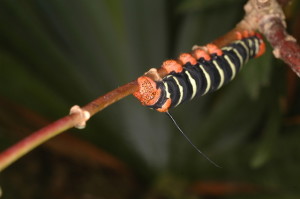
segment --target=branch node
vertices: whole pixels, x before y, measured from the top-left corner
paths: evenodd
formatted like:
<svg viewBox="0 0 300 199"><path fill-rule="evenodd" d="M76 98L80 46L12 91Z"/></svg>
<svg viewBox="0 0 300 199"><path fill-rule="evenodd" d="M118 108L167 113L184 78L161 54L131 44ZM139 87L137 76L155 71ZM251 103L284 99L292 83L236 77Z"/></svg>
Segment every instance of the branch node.
<svg viewBox="0 0 300 199"><path fill-rule="evenodd" d="M206 46L193 45L192 47L192 51L197 50L195 49L199 49L207 51L207 50Z"/></svg>
<svg viewBox="0 0 300 199"><path fill-rule="evenodd" d="M151 78L152 80L157 81L161 81L162 79L162 78L159 74L157 69L156 68L152 68L144 74L146 76Z"/></svg>
<svg viewBox="0 0 300 199"><path fill-rule="evenodd" d="M296 38L290 35L286 35L285 40L286 41L291 41L296 43L297 42Z"/></svg>
<svg viewBox="0 0 300 199"><path fill-rule="evenodd" d="M269 23L273 21L272 19L276 18L280 20L285 27L286 25L285 20L285 16L280 6L276 1L277 0L249 0L247 4L244 7L246 14L245 18L244 19L241 23L245 25L246 24L248 25L249 29L256 30L254 29L259 29L263 34L265 30L269 30L270 29L266 29L271 26Z"/></svg>
<svg viewBox="0 0 300 199"><path fill-rule="evenodd" d="M80 117L77 120L74 126L76 128L81 129L85 128L86 124L86 122L90 117L90 113L88 111L84 110L77 105L73 105L75 106L71 107L70 111L70 115L73 114L79 114Z"/></svg>
<svg viewBox="0 0 300 199"><path fill-rule="evenodd" d="M273 52L273 54L278 60L281 56L280 55L280 49L277 47L275 47L272 52Z"/></svg>

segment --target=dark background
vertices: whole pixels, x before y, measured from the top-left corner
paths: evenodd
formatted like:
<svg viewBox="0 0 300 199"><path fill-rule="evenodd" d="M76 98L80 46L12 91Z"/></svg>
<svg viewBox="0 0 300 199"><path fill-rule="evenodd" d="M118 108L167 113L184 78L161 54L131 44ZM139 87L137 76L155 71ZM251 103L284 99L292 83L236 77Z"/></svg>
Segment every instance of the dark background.
<svg viewBox="0 0 300 199"><path fill-rule="evenodd" d="M0 174L0 184L3 194L2 198L69 198L91 199L98 198L143 198L147 199L174 198L277 198L284 199L300 197L300 129L298 116L300 111L299 80L282 61L274 59L269 46L266 55L249 62L235 80L218 91L180 106L170 112L190 139L207 155L223 168L216 168L195 151L179 133L170 120L163 114L147 109L131 96L112 105L92 118L84 130L73 129L47 142L19 160ZM228 32L243 16L243 6L246 1L234 0L112 0L76 0L72 1L62 0L0 0L0 149L3 150L35 130L67 114L74 104L83 105L111 90L133 80L152 67L158 67L166 59L173 58L182 52L189 52L194 44L203 45ZM299 1L293 1L286 9L289 32L300 40L300 28Z"/></svg>

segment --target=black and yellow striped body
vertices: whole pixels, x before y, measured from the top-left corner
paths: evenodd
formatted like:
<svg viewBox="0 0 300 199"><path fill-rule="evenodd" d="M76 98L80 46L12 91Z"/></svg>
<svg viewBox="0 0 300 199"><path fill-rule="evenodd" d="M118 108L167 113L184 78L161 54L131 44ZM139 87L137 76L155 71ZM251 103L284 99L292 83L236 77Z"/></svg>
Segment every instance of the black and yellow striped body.
<svg viewBox="0 0 300 199"><path fill-rule="evenodd" d="M159 109L165 104L168 99L171 99L171 103L170 108L175 107L184 102L192 99L197 96L201 96L214 91L218 89L233 79L240 70L243 65L250 59L258 55L260 48L261 42L264 42L256 35L235 41L229 45L221 48L223 54L219 56L216 54L210 54L211 59L208 61L203 58L198 59L196 64L194 66L189 62L183 65L183 70L179 73L172 72L160 81L156 81L156 87L161 90L160 96L156 103L147 106L154 109Z"/></svg>

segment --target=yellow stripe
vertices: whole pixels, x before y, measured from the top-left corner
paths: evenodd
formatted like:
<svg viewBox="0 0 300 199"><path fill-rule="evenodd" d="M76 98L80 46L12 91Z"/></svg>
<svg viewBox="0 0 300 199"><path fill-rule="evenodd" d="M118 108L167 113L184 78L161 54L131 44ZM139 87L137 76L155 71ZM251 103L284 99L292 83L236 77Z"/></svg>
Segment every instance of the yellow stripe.
<svg viewBox="0 0 300 199"><path fill-rule="evenodd" d="M250 56L252 56L254 54L253 47L254 44L252 40L249 39L248 41L249 43L249 52L250 50L248 58L250 58Z"/></svg>
<svg viewBox="0 0 300 199"><path fill-rule="evenodd" d="M218 63L214 60L213 63L217 69L219 73L220 77L220 82L217 88L218 90L224 83L224 72L220 67Z"/></svg>
<svg viewBox="0 0 300 199"><path fill-rule="evenodd" d="M230 46L231 47L227 46L226 47L222 47L221 50L224 51L222 50L226 51L230 51L234 48Z"/></svg>
<svg viewBox="0 0 300 199"><path fill-rule="evenodd" d="M199 66L201 70L202 70L206 79L207 85L207 86L204 93L201 95L205 95L209 90L211 86L211 80L209 75L203 67L204 66L200 64Z"/></svg>
<svg viewBox="0 0 300 199"><path fill-rule="evenodd" d="M242 68L244 61L243 63L243 59L239 52L234 48L230 46L231 47L227 46L229 47L223 47L222 50L229 51L233 51L238 58L240 63L240 70ZM235 41L234 43L239 43L239 41Z"/></svg>
<svg viewBox="0 0 300 199"><path fill-rule="evenodd" d="M171 96L169 91L168 84L165 82L163 82L165 87L166 97L168 99L170 99Z"/></svg>
<svg viewBox="0 0 300 199"><path fill-rule="evenodd" d="M182 101L183 97L183 88L180 83L176 77L173 77L173 78L175 81L179 89L179 93L180 97L177 103L174 107L178 106Z"/></svg>
<svg viewBox="0 0 300 199"><path fill-rule="evenodd" d="M244 63L248 62L250 53L249 49L245 43L246 42L241 41L237 41L237 43L242 45L246 51L247 53L246 58ZM250 44L251 46L252 42L251 40L247 40L251 43Z"/></svg>
<svg viewBox="0 0 300 199"><path fill-rule="evenodd" d="M224 57L228 63L231 69L232 73L231 79L229 80L231 80L235 77L236 73L236 67L235 66L230 59L228 55L224 55Z"/></svg>
<svg viewBox="0 0 300 199"><path fill-rule="evenodd" d="M242 68L243 64L243 59L241 55L239 53L234 47L233 50L233 51L239 59L240 63L240 70Z"/></svg>
<svg viewBox="0 0 300 199"><path fill-rule="evenodd" d="M190 75L189 71L185 71L185 72L188 77L190 84L192 87L192 91L193 91L192 95L190 99L193 99L195 96L197 91L197 87L196 82L192 76Z"/></svg>
<svg viewBox="0 0 300 199"><path fill-rule="evenodd" d="M255 38L255 54L256 56L259 50L259 44L260 46L259 41L259 40ZM253 54L252 56L254 56Z"/></svg>

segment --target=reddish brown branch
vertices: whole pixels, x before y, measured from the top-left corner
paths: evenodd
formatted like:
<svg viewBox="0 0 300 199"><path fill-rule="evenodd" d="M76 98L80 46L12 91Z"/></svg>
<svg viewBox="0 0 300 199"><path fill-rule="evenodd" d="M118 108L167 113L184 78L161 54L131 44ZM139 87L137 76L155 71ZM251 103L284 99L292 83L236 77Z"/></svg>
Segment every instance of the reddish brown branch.
<svg viewBox="0 0 300 199"><path fill-rule="evenodd" d="M78 115L70 115L56 121L49 125L37 131L32 134L11 147L6 150L0 154L0 171L2 170L21 157L30 151L37 146L53 137L59 133L64 131L74 126L74 121L77 121L76 116Z"/></svg>
<svg viewBox="0 0 300 199"><path fill-rule="evenodd" d="M238 25L233 29L224 35L218 38L212 42L214 44L218 46L218 47L222 47L225 46L230 43L236 40L236 32L240 32L244 30L251 30L248 27L243 24L240 24Z"/></svg>
<svg viewBox="0 0 300 199"><path fill-rule="evenodd" d="M108 169L117 173L131 177L131 173L125 163L120 160L107 152L93 145L93 144L78 138L74 136L72 132L68 132L58 136L46 142L43 146L48 149L60 155L65 156L76 161L79 161L86 165L91 166L100 166L103 168ZM40 127L49 124L49 121L45 118L31 110L0 97L0 111L5 114L5 119L1 120L1 126L5 129L11 131L10 136L17 137L23 137L28 136L31 129ZM17 117L20 121L16 127L15 121Z"/></svg>
<svg viewBox="0 0 300 199"><path fill-rule="evenodd" d="M110 92L100 97L83 107L83 109L89 112L91 116L107 107L108 106L125 97L131 94L137 90L138 88L136 81L133 81L129 83L117 88Z"/></svg>
<svg viewBox="0 0 300 199"><path fill-rule="evenodd" d="M18 159L39 145L50 139L60 133L75 126L82 122L82 118L80 114L76 113L64 117L33 133L29 136L19 142L6 150L0 154L0 171L1 171ZM133 81L110 92L102 96L83 107L82 109L89 112L91 116L92 115L108 106L109 105L121 99L135 91L137 88L135 81Z"/></svg>
<svg viewBox="0 0 300 199"><path fill-rule="evenodd" d="M287 64L288 64L295 73L299 76L300 76L300 48L298 44L296 43L296 39L288 34L285 29L285 27L283 23L277 18L273 19L270 19L269 22L265 22L261 24L261 26L264 32L265 36L270 43L274 50L273 51L274 56L281 59ZM271 26L269 27L265 28L267 27L265 26Z"/></svg>
<svg viewBox="0 0 300 199"><path fill-rule="evenodd" d="M285 16L281 7L276 0L249 0L245 7L246 13L245 19L241 22L249 25L253 29L258 29L266 38L273 48L273 53L275 57L281 59L290 66L291 69L300 77L300 48L296 41L296 39L287 33L286 28Z"/></svg>

